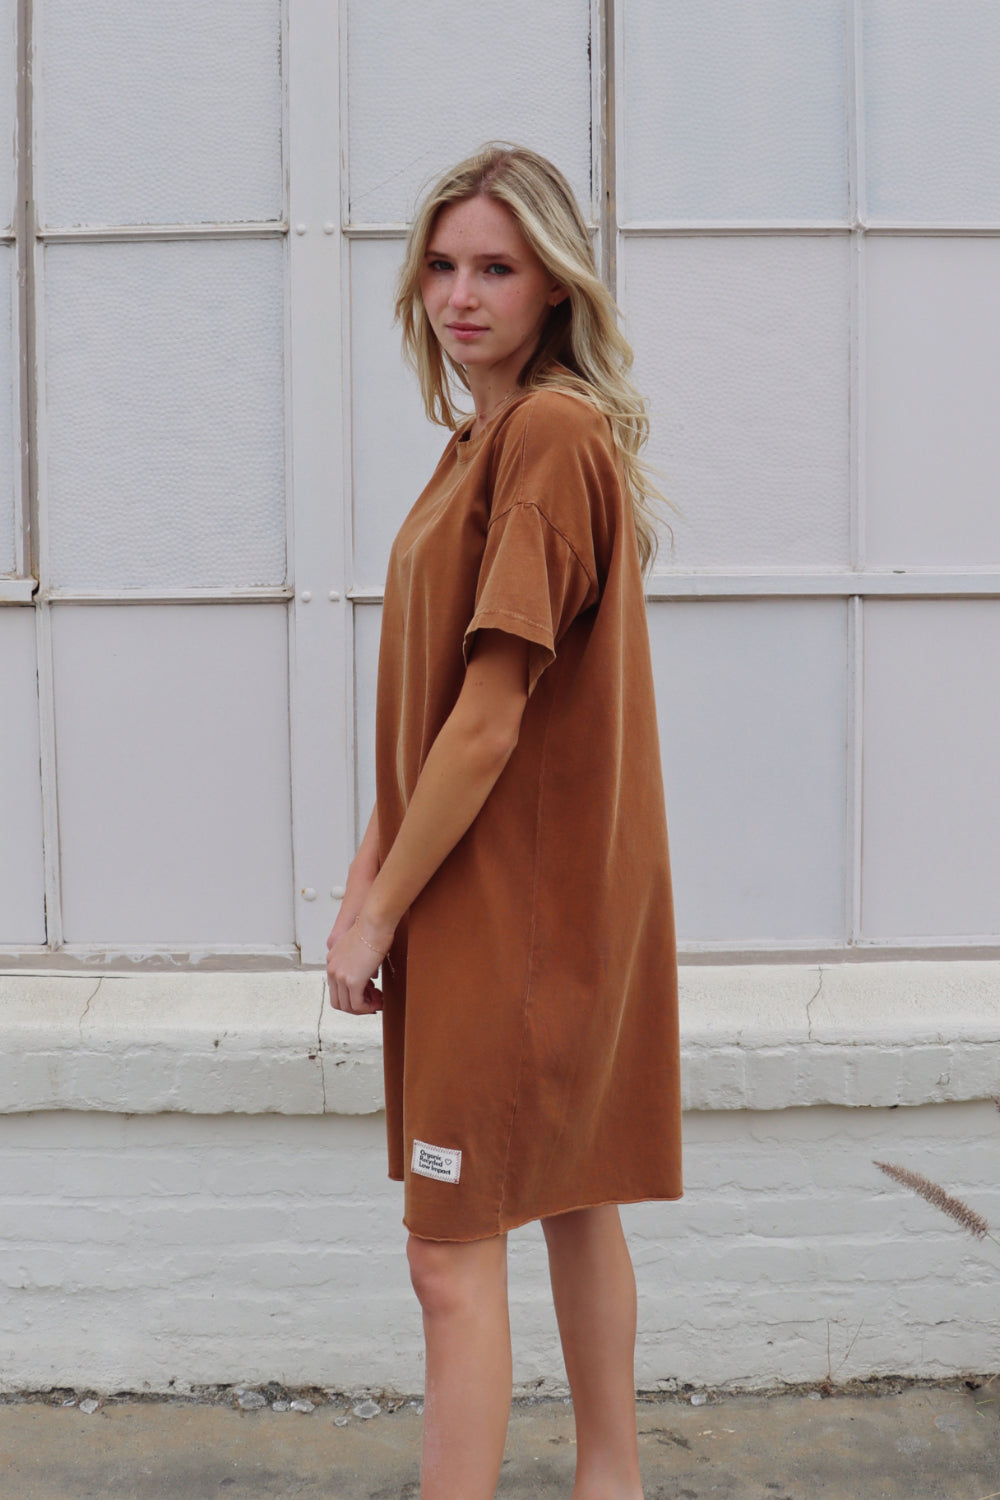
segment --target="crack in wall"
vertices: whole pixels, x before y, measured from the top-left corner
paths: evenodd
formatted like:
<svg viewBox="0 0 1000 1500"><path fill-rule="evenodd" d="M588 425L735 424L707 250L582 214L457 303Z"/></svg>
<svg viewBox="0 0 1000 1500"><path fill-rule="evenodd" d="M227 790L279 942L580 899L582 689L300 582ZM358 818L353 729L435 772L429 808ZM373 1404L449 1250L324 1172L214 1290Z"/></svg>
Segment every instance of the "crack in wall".
<svg viewBox="0 0 1000 1500"><path fill-rule="evenodd" d="M818 968L818 981L816 990L807 1003L806 1007L807 1027L807 1034L809 1043L813 1041L812 1028L812 1020L811 1009L815 1001L820 997L823 986L823 969L821 965Z"/></svg>
<svg viewBox="0 0 1000 1500"><path fill-rule="evenodd" d="M92 1002L97 995L103 983L105 975L98 978L96 986L86 1000L85 1005L78 1022L78 1028L81 1032L87 1016Z"/></svg>
<svg viewBox="0 0 1000 1500"><path fill-rule="evenodd" d="M325 977L321 987L319 1012L316 1024L316 1058L319 1064L322 1093L322 1114L327 1114L327 1099L325 1075L325 1058L323 1052L321 1033L322 1020L327 997L327 985Z"/></svg>

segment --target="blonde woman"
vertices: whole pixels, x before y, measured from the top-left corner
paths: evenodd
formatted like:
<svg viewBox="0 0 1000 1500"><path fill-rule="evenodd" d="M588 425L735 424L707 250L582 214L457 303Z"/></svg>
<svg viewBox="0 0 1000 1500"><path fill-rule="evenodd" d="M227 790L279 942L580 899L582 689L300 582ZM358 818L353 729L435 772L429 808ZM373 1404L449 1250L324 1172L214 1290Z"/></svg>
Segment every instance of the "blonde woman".
<svg viewBox="0 0 1000 1500"><path fill-rule="evenodd" d="M563 175L533 151L492 145L444 175L424 201L410 232L395 308L429 415L453 435L394 543L386 582L377 695L377 798L328 946L330 1003L354 1014L383 1010L389 1176L404 1182L410 1273L422 1309L426 1347L422 1500L487 1500L495 1494L512 1393L505 1235L514 1226L541 1219L577 1431L575 1500L641 1500L634 1399L635 1281L617 1204L681 1196L676 977L670 877L642 575L655 545L639 451L647 433L643 404L626 376L632 356L595 267L587 227ZM454 386L469 392L475 415L455 410Z"/></svg>

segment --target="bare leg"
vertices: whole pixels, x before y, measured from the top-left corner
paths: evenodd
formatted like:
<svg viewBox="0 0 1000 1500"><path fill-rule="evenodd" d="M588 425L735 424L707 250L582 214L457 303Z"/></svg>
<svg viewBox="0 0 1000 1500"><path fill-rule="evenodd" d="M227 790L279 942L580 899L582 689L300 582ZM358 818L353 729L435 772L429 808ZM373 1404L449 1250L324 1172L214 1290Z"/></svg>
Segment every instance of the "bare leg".
<svg viewBox="0 0 1000 1500"><path fill-rule="evenodd" d="M634 1375L636 1297L634 1273L617 1206L605 1205L543 1219L553 1294L566 1369L573 1400L577 1440L577 1468L572 1500L643 1500L637 1447Z"/></svg>
<svg viewBox="0 0 1000 1500"><path fill-rule="evenodd" d="M421 1500L493 1500L501 1467L511 1400L512 1371L507 1286L507 1236L467 1242L433 1242L410 1235L408 1249L411 1278L423 1311L426 1358Z"/></svg>

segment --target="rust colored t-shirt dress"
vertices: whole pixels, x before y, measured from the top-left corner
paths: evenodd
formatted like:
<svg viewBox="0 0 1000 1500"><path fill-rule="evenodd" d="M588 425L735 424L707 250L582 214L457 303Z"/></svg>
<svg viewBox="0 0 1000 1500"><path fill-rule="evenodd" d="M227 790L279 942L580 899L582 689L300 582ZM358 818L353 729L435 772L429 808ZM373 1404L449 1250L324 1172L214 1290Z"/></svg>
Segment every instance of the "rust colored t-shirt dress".
<svg viewBox="0 0 1000 1500"><path fill-rule="evenodd" d="M458 696L471 641L479 628L500 629L529 641L529 696L514 752L474 823L412 904L381 972L389 1177L405 1182L405 1226L429 1240L468 1240L492 1236L530 1220L585 1206L682 1196L676 961L666 825L645 606L634 528L607 419L582 397L547 387L509 402L476 437L456 433L393 543L381 630L376 722L377 808L382 857L392 845L428 752Z"/></svg>

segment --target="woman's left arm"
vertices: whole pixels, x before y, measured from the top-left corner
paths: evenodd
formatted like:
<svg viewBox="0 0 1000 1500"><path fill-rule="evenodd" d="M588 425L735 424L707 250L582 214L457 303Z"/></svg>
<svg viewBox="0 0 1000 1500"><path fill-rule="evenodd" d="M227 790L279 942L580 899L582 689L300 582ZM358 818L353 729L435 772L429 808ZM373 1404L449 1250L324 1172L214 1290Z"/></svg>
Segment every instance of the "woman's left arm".
<svg viewBox="0 0 1000 1500"><path fill-rule="evenodd" d="M379 1007L370 998L370 982L403 914L472 824L500 776L515 747L528 692L528 642L502 631L487 629L477 633L458 700L431 747L397 835L368 892L356 923L331 947L327 966L331 1003L340 1010L371 1014Z"/></svg>

